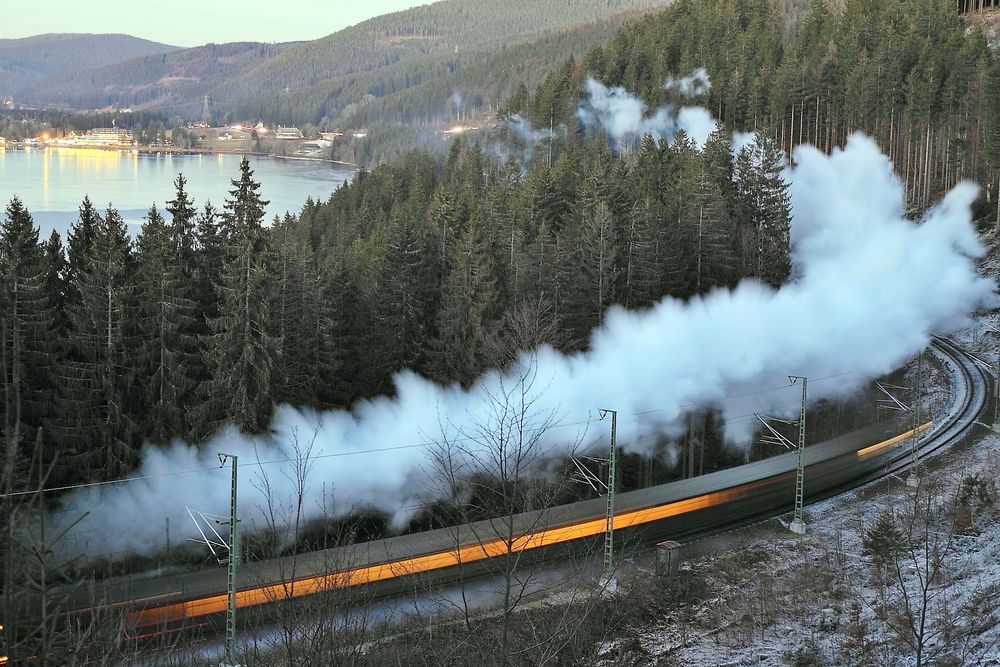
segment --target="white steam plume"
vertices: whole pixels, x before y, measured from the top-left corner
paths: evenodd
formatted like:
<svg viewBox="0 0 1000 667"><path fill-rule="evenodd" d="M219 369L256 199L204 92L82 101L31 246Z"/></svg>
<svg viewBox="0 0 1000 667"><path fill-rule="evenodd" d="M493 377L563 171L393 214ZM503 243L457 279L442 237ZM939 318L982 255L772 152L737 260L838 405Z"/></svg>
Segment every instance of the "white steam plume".
<svg viewBox="0 0 1000 667"><path fill-rule="evenodd" d="M536 411L554 411L562 422L584 422L599 408L618 409L619 442L640 450L645 437L675 429L690 405L718 405L735 425L750 410L772 411L796 402L797 388L761 393L759 389L785 385L787 374L810 376L810 398L839 395L895 368L928 344L930 335L961 328L972 310L992 300L993 283L978 276L973 258L984 252L970 221L976 186L960 184L918 224L905 220L903 189L889 162L870 139L855 134L844 149L827 156L809 146L796 149L796 166L788 171L794 219L792 237L797 280L777 290L749 280L731 291L719 290L686 303L667 298L645 313L611 308L586 352L564 356L546 347L536 350ZM148 549L163 542L164 520L169 517L174 536L188 523L184 505L222 514L228 506L228 469L218 469L216 451L238 453L243 463L289 456L292 434L306 442L316 433L316 454L304 509L317 516L321 497L332 488L341 508L369 505L404 519L406 507L427 494L427 448L387 448L427 441L448 424L453 438L475 427L476 420L487 420L487 396L498 396L501 383L511 387L530 358L524 356L519 369L487 372L472 388L443 387L406 370L396 376L397 397L364 401L349 412L339 410L318 414L281 407L270 440L255 440L227 431L201 449L179 443L167 449L146 448L139 476L197 471L90 490L69 497L70 508L95 510L80 531L92 534L91 550ZM240 509L249 519L261 501L243 470ZM280 466L261 466L279 498L293 490ZM573 443L573 431L549 430L546 443L559 453Z"/></svg>
<svg viewBox="0 0 1000 667"><path fill-rule="evenodd" d="M731 153L735 158L745 148L751 146L758 141L758 136L756 132L745 132L737 131L732 133L730 142L731 144Z"/></svg>
<svg viewBox="0 0 1000 667"><path fill-rule="evenodd" d="M589 77L585 84L588 97L582 100L577 112L578 119L587 127L604 127L615 148L619 149L648 135L671 142L679 130L685 131L701 148L718 125L709 111L701 107L665 105L647 116L645 103L621 87L608 87ZM509 131L511 140L492 145L493 154L504 163L517 158L523 171L533 158L536 150L567 131L564 125L553 128L535 128L532 123L517 113L501 121L500 126ZM680 78L668 78L664 84L665 90L676 91L681 97L691 97L707 93L712 85L705 68L698 68L688 76ZM755 134L738 135L741 141L747 136L746 143L752 141Z"/></svg>
<svg viewBox="0 0 1000 667"><path fill-rule="evenodd" d="M634 143L647 135L672 143L678 131L683 130L699 147L703 147L709 137L717 129L717 123L709 111L701 107L665 105L648 114L646 103L620 86L609 87L592 78L588 78L585 87L588 97L582 100L577 112L577 117L586 127L602 127L618 150Z"/></svg>
<svg viewBox="0 0 1000 667"><path fill-rule="evenodd" d="M552 140L557 134L554 129L542 128L536 129L529 121L518 114L512 114L506 121L506 125L517 139L526 144L536 144ZM565 132L565 126L560 126L561 130Z"/></svg>
<svg viewBox="0 0 1000 667"><path fill-rule="evenodd" d="M527 173L527 168L538 150L543 148L557 137L566 134L566 126L561 124L552 128L535 128L531 122L518 114L514 114L498 122L498 127L507 130L508 134L500 141L495 141L490 144L490 150L503 166L512 160L516 161L523 173Z"/></svg>
<svg viewBox="0 0 1000 667"><path fill-rule="evenodd" d="M664 84L664 89L671 91L677 91L681 96L688 97L694 97L706 94L711 90L711 82L708 74L705 68L701 67L696 69L688 76L680 78L669 77Z"/></svg>

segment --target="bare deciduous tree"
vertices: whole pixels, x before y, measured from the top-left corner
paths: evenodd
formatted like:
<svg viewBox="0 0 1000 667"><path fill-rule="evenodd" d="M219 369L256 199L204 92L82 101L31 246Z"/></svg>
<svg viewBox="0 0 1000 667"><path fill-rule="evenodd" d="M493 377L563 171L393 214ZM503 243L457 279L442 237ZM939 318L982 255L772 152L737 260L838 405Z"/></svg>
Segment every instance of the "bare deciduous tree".
<svg viewBox="0 0 1000 667"><path fill-rule="evenodd" d="M918 667L946 660L960 660L960 664L974 664L997 645L1000 616L995 604L1000 597L1000 588L975 572L959 548L962 542L973 538L966 534L968 523L970 478L963 476L957 486L925 470L919 487L907 492L904 505L886 510L865 539L873 570L873 592L867 596L860 592L858 597L871 612L874 637L885 636L898 654L911 656ZM892 544L877 552L872 546L882 543L873 532L891 532Z"/></svg>
<svg viewBox="0 0 1000 667"><path fill-rule="evenodd" d="M314 664L363 665L365 647L379 637L373 633L378 627L369 604L371 597L350 588L346 573L360 565L344 547L354 543L354 536L342 528L330 540L325 540L320 553L306 554L302 545L306 529L305 507L309 477L315 463L314 449L319 427L307 441L301 440L298 432L293 432L287 462L279 471L293 491L289 497L281 498L262 465L253 483L262 496L258 507L264 523L261 558L267 559L268 573L249 564L249 579L262 586L272 583L276 572L281 583L277 588L268 588L269 605L250 611L244 644L244 656L255 664ZM317 576L325 577L326 590L317 594L303 595L300 580ZM333 515L327 506L327 494L323 492L319 516L325 533Z"/></svg>

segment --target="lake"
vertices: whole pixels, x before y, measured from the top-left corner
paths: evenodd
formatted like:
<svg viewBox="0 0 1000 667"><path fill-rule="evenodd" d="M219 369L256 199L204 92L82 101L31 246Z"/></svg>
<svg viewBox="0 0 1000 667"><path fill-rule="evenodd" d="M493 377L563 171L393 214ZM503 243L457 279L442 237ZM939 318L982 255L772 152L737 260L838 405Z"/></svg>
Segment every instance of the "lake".
<svg viewBox="0 0 1000 667"><path fill-rule="evenodd" d="M150 206L154 204L164 213L166 202L174 198L173 180L182 172L188 181L186 188L199 209L208 199L221 211L233 179L238 178L241 155L151 155L91 149L46 148L27 150L0 150L0 209L16 194L24 202L45 238L54 227L64 236L76 216L80 203L87 194L97 208L104 209L110 203L117 208L136 234ZM267 221L286 212L298 213L308 197L324 202L338 186L353 176L355 170L350 165L308 160L295 160L251 156L250 161L263 199L268 200Z"/></svg>

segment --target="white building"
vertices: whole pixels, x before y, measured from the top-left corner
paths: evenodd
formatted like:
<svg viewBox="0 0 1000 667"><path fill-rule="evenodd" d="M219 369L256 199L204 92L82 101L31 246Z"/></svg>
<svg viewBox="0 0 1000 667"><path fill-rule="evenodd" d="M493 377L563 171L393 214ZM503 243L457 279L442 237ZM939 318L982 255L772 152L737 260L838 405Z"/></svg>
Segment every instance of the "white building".
<svg viewBox="0 0 1000 667"><path fill-rule="evenodd" d="M76 143L99 146L110 146L131 145L133 142L133 137L130 131L119 128L95 128L75 138Z"/></svg>
<svg viewBox="0 0 1000 667"><path fill-rule="evenodd" d="M274 136L277 139L291 139L300 140L304 138L302 133L297 127L278 127Z"/></svg>

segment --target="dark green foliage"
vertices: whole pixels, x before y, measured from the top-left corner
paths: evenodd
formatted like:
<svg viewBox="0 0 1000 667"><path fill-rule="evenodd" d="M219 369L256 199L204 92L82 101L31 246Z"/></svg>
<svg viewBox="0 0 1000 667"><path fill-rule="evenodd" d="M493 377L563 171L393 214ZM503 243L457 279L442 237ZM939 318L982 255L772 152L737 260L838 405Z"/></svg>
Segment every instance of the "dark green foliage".
<svg viewBox="0 0 1000 667"><path fill-rule="evenodd" d="M576 98L587 75L634 92L653 108L671 100L672 93L663 89L664 78L705 66L712 80L711 92L701 101L728 129L759 131L787 151L806 141L828 151L844 143L851 132L862 130L874 137L901 170L910 203L922 209L962 177L990 183L986 167L996 168L1000 102L996 58L979 29L968 32L953 3L937 0L898 3L850 1L830 7L829 3L774 3L763 0L697 2L682 0L619 31L600 52L591 51L580 67L566 62L539 85L533 99L517 104L536 126L576 126Z"/></svg>
<svg viewBox="0 0 1000 667"><path fill-rule="evenodd" d="M782 177L783 157L774 142L764 137L759 138L741 150L736 159L732 178L729 182L735 185L735 210L738 222L736 237L741 245L743 260L742 274L755 277L774 286L781 285L789 275L789 255L790 204L786 184Z"/></svg>
<svg viewBox="0 0 1000 667"><path fill-rule="evenodd" d="M82 279L89 269L92 245L94 241L100 216L88 197L85 197L79 209L78 219L72 225L69 231L67 242L67 256L66 279L67 285L66 300L67 304L79 304L81 299L79 288Z"/></svg>
<svg viewBox="0 0 1000 667"><path fill-rule="evenodd" d="M439 379L455 379L467 383L472 381L486 366L485 334L498 312L498 270L488 234L473 216L461 231L450 260L450 270L444 282L440 309L438 313L438 330L439 334L436 367Z"/></svg>
<svg viewBox="0 0 1000 667"><path fill-rule="evenodd" d="M147 390L145 395L143 435L151 441L161 443L180 435L187 437L191 431L191 408L194 401L195 380L205 375L199 355L198 335L204 331L198 320L198 308L195 278L195 209L184 188L186 182L182 175L175 180L176 198L168 203L167 209L172 215L168 224L154 207L150 211L138 242L137 325L140 343L138 357Z"/></svg>
<svg viewBox="0 0 1000 667"><path fill-rule="evenodd" d="M281 264L271 272L284 277L302 248L311 247L319 265L334 266L344 284L335 287L336 335L343 363L334 383L355 398L389 390L391 373L403 368L415 369L443 381L471 382L484 368L511 360L512 350L492 332L506 330L505 337L537 340L537 336L509 330L515 312L518 330L539 328L519 304L537 304L559 332L541 336L566 351L582 348L610 305L649 306L666 294L683 298L735 283L753 263L738 240L740 199L727 140L720 134L704 153L683 137L673 146L647 141L635 159L616 158L599 142L560 150L550 167L543 158L532 161L526 172L499 170L477 149L456 141L444 163L436 165L423 154L411 154L402 162L359 174L352 184L339 189L326 204L308 204L297 221L287 219L274 227ZM777 284L787 275L787 192L772 163L759 160L744 165L744 177L767 185L780 214L769 250L783 272L773 272ZM271 308L275 315L294 305L295 300Z"/></svg>
<svg viewBox="0 0 1000 667"><path fill-rule="evenodd" d="M873 525L863 534L862 547L862 553L871 559L878 571L882 571L892 566L905 551L906 547L906 538L902 530L898 527L896 518L891 510L884 510Z"/></svg>
<svg viewBox="0 0 1000 667"><path fill-rule="evenodd" d="M275 402L325 407L334 403L333 386L338 365L337 344L335 337L337 326L337 313L334 307L336 293L332 282L318 263L308 237L304 239L297 232L297 220L287 214L284 220L276 223L271 229L272 247L272 269L271 311L272 331L276 343Z"/></svg>
<svg viewBox="0 0 1000 667"><path fill-rule="evenodd" d="M371 359L378 377L387 378L389 374L405 368L427 369L429 347L434 335L434 324L431 318L435 301L439 298L441 250L449 233L447 222L440 231L415 220L408 210L395 215L385 231L387 238L376 251L382 253L376 260L374 284L376 337L382 344L380 359ZM384 385L378 390L389 391L389 387Z"/></svg>
<svg viewBox="0 0 1000 667"><path fill-rule="evenodd" d="M0 380L4 388L4 433L16 449L30 446L49 411L52 389L51 371L54 358L50 328L53 322L53 313L49 304L46 280L46 259L31 217L20 200L15 197L7 206L4 219L0 224L0 317L3 321L2 334L5 338L0 366L4 375Z"/></svg>
<svg viewBox="0 0 1000 667"><path fill-rule="evenodd" d="M67 302L67 360L62 364L57 382L56 414L53 420L53 431L66 467L74 468L89 478L114 478L127 473L135 463L136 430L130 415L134 410L132 385L136 372L132 354L134 341L133 322L135 271L131 245L123 219L112 207L101 217L85 199L78 222L70 232Z"/></svg>
<svg viewBox="0 0 1000 667"><path fill-rule="evenodd" d="M619 254L620 245L619 232L619 221L605 202L599 198L589 202L593 205L585 211L578 249L583 278L579 284L584 294L582 301L584 316L583 323L603 324L604 311L614 302L621 272ZM594 327L586 326L588 330Z"/></svg>
<svg viewBox="0 0 1000 667"><path fill-rule="evenodd" d="M53 229L48 240L44 242L42 247L43 255L45 291L52 315L51 328L50 332L52 340L57 342L63 339L66 325L65 320L67 265L64 248L59 233Z"/></svg>
<svg viewBox="0 0 1000 667"><path fill-rule="evenodd" d="M680 233L684 249L683 255L688 259L687 274L693 278L692 294L700 294L717 287L726 287L735 283L736 274L733 241L734 235L729 203L724 197L721 187L710 169L706 156L702 154L691 159L687 166L690 182L693 186L690 196L680 199L682 229Z"/></svg>
<svg viewBox="0 0 1000 667"><path fill-rule="evenodd" d="M217 285L218 313L210 322L211 333L207 351L210 377L207 387L206 405L211 412L210 422L226 418L245 432L261 432L268 424L274 407L272 375L277 349L269 328L270 317L267 266L267 235L262 224L266 202L257 194L261 185L253 180L253 173L248 158L241 161L241 177L231 182L233 186L224 208L223 221L225 238L221 276Z"/></svg>
<svg viewBox="0 0 1000 667"><path fill-rule="evenodd" d="M208 201L196 218L195 237L196 251L192 270L198 308L197 320L202 324L217 317L218 299L214 288L220 279L223 256L223 247L226 237L221 227L218 212ZM202 333L208 333L205 328Z"/></svg>

